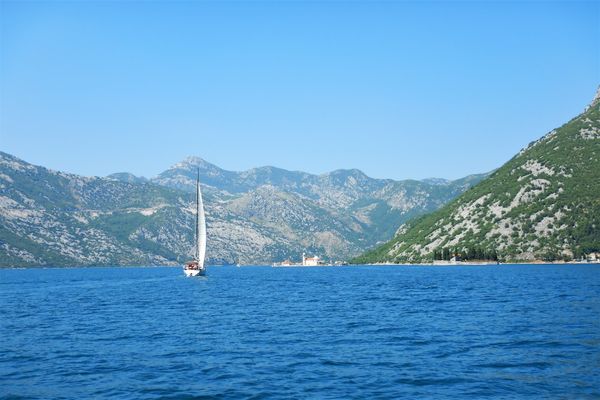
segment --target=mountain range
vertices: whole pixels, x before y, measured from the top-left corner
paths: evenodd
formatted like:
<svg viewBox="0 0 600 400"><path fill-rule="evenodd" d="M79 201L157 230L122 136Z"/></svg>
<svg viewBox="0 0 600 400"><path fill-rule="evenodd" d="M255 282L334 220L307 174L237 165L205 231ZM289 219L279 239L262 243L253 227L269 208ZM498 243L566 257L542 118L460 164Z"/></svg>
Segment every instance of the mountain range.
<svg viewBox="0 0 600 400"><path fill-rule="evenodd" d="M356 263L396 262L401 263L430 262L436 259L448 259L456 256L469 259L498 259L507 261L558 260L578 260L600 251L600 88L594 99L584 112L526 147L488 177L437 211L403 224L392 240L352 260Z"/></svg>
<svg viewBox="0 0 600 400"><path fill-rule="evenodd" d="M199 170L205 201L208 235L207 258L211 264L243 263L248 264L268 263L290 259L298 260L303 252L335 260L347 259L391 238L399 226L412 218L435 210L483 179L487 174L472 175L455 181L439 179L397 181L371 178L358 170L339 170L320 175L269 167L256 168L241 172L227 171L196 157L189 157L153 178L147 179L124 172L102 177L86 177L37 166L0 151L0 266L57 265L163 265L183 262L192 255L193 195L196 174Z"/></svg>

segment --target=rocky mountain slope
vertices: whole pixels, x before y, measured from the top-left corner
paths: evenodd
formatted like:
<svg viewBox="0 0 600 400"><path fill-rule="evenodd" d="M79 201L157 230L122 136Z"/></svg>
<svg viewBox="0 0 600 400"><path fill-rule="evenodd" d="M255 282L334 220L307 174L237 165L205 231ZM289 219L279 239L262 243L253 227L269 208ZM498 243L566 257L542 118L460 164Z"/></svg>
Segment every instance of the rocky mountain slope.
<svg viewBox="0 0 600 400"><path fill-rule="evenodd" d="M358 263L383 262L420 262L443 258L456 254L469 258L498 258L511 261L578 259L587 254L600 251L600 91L582 114L530 144L489 177L437 211L401 226L396 237L389 242L353 260Z"/></svg>
<svg viewBox="0 0 600 400"><path fill-rule="evenodd" d="M0 266L39 265L124 265L181 263L192 255L193 189L196 168L200 168L207 214L208 238L207 255L209 263L265 263L292 258L298 260L303 251L335 259L343 259L358 254L376 243L390 238L398 225L411 217L437 208L481 179L482 174L451 182L435 180L431 182L378 180L370 178L356 170L334 172L319 176L267 167L241 172L225 171L198 158L190 158L150 180L125 173L114 174L106 178L86 177L54 171L31 164L0 151Z"/></svg>
<svg viewBox="0 0 600 400"><path fill-rule="evenodd" d="M241 172L226 171L197 157L190 157L150 180L156 184L189 192L194 190L196 173L199 169L201 183L222 198L228 199L256 197L267 203L276 203L283 194L290 200L280 205L279 213L290 214L297 213L294 209L298 201L309 201L323 212L341 217L344 223L354 227L351 229L359 234L361 246L370 246L392 237L398 226L417 215L433 211L478 182L489 174L477 174L453 181L440 179L395 181L388 179L373 179L358 170L338 170L320 175L285 170L273 167L260 167ZM252 210L243 210L242 204L253 204L249 201L245 202L235 201L235 209L246 216ZM267 222L257 215L253 215L258 222ZM258 190L267 186L269 190Z"/></svg>

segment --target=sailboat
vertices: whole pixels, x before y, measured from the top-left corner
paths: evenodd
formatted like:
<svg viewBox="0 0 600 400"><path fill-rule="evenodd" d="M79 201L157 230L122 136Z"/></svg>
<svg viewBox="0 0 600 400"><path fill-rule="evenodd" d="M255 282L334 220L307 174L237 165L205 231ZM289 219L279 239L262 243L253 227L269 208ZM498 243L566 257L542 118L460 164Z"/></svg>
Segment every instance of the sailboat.
<svg viewBox="0 0 600 400"><path fill-rule="evenodd" d="M206 274L206 266L204 265L206 249L206 231L205 216L202 198L199 181L199 169L198 172L196 187L196 210L195 233L195 252L194 259L188 262L186 262L183 268L184 272L187 277L202 276Z"/></svg>

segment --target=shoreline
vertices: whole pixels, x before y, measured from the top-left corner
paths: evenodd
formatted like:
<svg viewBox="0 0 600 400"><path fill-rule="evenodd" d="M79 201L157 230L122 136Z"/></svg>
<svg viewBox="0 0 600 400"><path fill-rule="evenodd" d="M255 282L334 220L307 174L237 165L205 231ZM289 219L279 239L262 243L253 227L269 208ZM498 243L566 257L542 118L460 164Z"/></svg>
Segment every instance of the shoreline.
<svg viewBox="0 0 600 400"><path fill-rule="evenodd" d="M264 264L252 264L236 266L236 265L209 265L207 266L213 268L230 267L236 268L251 267L288 268L300 269L307 268L335 268L342 267L381 266L438 267L477 266L492 266L515 265L600 265L600 260L596 261L587 261L583 262L577 261L558 261L554 262L537 260L529 262L503 262L499 263L493 262L459 262L449 263L451 262L442 263L438 262L434 263L378 263L350 264L344 265L332 264L312 266L298 265L274 265L266 263ZM71 265L67 266L0 266L0 270L21 269L68 269L91 268L180 268L180 265L165 265L87 265L75 266Z"/></svg>
<svg viewBox="0 0 600 400"><path fill-rule="evenodd" d="M600 264L600 261L547 261L536 260L532 261L499 262L439 262L441 261L424 263L377 263L355 264L350 265L387 266L439 266L443 267L448 266L490 266L513 265L587 265Z"/></svg>

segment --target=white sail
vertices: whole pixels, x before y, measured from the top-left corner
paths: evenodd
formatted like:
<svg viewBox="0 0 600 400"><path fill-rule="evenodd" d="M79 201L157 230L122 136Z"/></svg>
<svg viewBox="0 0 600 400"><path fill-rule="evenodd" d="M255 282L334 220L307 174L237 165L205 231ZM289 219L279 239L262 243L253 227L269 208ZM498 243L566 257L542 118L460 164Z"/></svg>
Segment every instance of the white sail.
<svg viewBox="0 0 600 400"><path fill-rule="evenodd" d="M197 194L196 227L196 237L197 241L196 246L196 252L195 257L198 262L198 266L201 270L203 268L204 264L206 249L206 231L205 216L202 197L200 188L199 179L197 182Z"/></svg>
<svg viewBox="0 0 600 400"><path fill-rule="evenodd" d="M189 277L202 276L206 274L206 269L204 265L206 249L206 229L204 209L199 180L199 170L198 172L196 192L196 207L195 230L195 245L194 260L185 263L183 267L185 275Z"/></svg>

